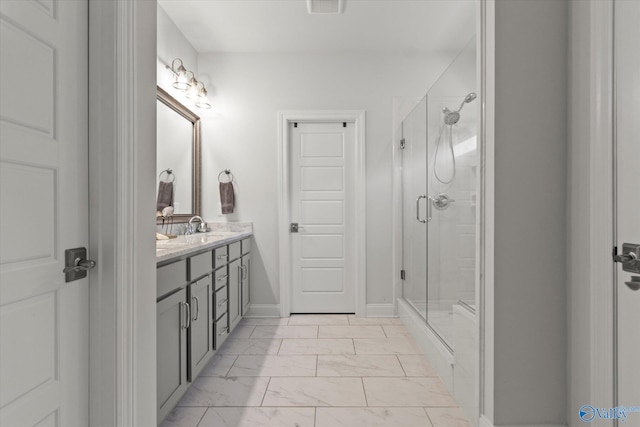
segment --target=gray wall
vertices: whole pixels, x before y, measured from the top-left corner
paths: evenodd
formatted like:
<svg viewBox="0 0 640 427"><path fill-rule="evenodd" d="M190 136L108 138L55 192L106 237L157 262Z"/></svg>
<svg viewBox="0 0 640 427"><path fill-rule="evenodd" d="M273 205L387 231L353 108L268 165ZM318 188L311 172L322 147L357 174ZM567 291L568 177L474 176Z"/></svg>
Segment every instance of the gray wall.
<svg viewBox="0 0 640 427"><path fill-rule="evenodd" d="M496 4L495 51L495 253L494 405L493 425L564 424L567 397L566 370L566 260L567 106L567 80L568 6L566 1L497 0Z"/></svg>

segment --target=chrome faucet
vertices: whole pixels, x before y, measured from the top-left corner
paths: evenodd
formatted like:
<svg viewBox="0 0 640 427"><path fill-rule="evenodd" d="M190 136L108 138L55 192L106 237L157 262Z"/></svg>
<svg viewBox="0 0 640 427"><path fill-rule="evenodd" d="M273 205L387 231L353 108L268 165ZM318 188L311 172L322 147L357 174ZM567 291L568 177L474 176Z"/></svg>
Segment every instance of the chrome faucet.
<svg viewBox="0 0 640 427"><path fill-rule="evenodd" d="M192 234L197 231L200 232L206 232L207 228L207 225L205 221L199 216L194 216L192 217L191 217L186 228L185 234L188 235ZM198 220L200 223L197 229L194 228L193 220Z"/></svg>

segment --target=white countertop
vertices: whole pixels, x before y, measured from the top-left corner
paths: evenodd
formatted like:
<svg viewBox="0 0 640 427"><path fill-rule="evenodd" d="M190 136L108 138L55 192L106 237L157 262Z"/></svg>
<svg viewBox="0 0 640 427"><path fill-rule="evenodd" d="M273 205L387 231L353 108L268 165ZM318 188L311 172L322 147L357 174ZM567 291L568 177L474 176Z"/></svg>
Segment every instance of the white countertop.
<svg viewBox="0 0 640 427"><path fill-rule="evenodd" d="M249 237L253 234L252 231L214 231L205 233L197 233L190 235L181 235L174 239L156 241L156 262L160 262L183 256L203 250L215 248L230 243Z"/></svg>

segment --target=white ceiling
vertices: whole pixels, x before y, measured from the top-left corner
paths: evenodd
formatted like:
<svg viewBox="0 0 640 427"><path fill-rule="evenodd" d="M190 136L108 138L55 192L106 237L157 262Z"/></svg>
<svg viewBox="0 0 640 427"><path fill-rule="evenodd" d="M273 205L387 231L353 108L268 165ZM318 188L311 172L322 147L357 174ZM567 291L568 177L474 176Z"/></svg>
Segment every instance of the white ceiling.
<svg viewBox="0 0 640 427"><path fill-rule="evenodd" d="M345 14L308 15L305 0L159 0L159 3L198 52L266 52L270 53L331 52L401 52L407 54L429 53L460 50L475 32L475 0L347 0Z"/></svg>

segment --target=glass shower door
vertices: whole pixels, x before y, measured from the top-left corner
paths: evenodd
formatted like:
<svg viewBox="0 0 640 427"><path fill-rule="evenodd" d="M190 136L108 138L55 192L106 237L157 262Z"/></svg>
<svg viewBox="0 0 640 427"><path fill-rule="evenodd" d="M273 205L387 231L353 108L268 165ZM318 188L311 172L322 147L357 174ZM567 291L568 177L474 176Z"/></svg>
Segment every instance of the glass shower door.
<svg viewBox="0 0 640 427"><path fill-rule="evenodd" d="M425 96L402 123L402 137L404 141L404 148L402 152L402 183L403 205L403 268L405 276L403 283L403 297L427 321L427 219L429 208L427 201L427 172L428 168L427 157L427 98Z"/></svg>
<svg viewBox="0 0 640 427"><path fill-rule="evenodd" d="M479 190L477 128L479 110L475 92L475 41L472 39L401 124L405 147L402 151L403 237L404 298L426 321L430 328L450 350L454 351L453 326L453 312L456 307L475 312L477 226L476 197Z"/></svg>
<svg viewBox="0 0 640 427"><path fill-rule="evenodd" d="M427 112L427 193L431 198L432 212L427 241L428 265L427 288L427 322L447 346L454 352L454 307L464 308L473 312L475 308L476 246L477 224L476 217L476 196L479 190L477 129L479 106L476 96L475 63L475 40L472 40L431 88L428 93Z"/></svg>

